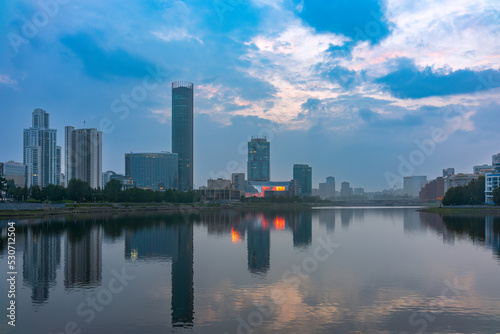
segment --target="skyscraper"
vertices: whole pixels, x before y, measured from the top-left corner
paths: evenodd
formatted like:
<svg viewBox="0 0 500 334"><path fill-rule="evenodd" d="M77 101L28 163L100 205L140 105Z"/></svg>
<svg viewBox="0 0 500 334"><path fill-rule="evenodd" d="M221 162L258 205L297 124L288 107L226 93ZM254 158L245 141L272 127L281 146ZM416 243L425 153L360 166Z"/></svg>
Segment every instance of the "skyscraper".
<svg viewBox="0 0 500 334"><path fill-rule="evenodd" d="M320 197L323 199L331 199L335 198L335 178L331 176L330 176L326 178L326 183L319 183L319 187Z"/></svg>
<svg viewBox="0 0 500 334"><path fill-rule="evenodd" d="M27 167L26 176L26 184L28 188L32 186L38 186L43 187L49 184L59 185L60 179L60 164L57 163L57 150L56 139L57 129L49 129L49 113L42 109L36 108L32 114L32 127L28 129L24 129L23 138L23 164Z"/></svg>
<svg viewBox="0 0 500 334"><path fill-rule="evenodd" d="M188 191L193 189L193 104L193 90L194 92L193 82L177 81L172 83L172 152L178 154L178 187L180 191Z"/></svg>
<svg viewBox="0 0 500 334"><path fill-rule="evenodd" d="M248 181L270 181L270 144L265 137L259 137L257 136L252 138L250 142L248 142L248 156L247 167Z"/></svg>
<svg viewBox="0 0 500 334"><path fill-rule="evenodd" d="M76 129L71 126L66 126L65 129L66 174L67 184L73 179L81 180L88 183L91 187L95 189L103 187L102 182L102 133L95 128L87 129Z"/></svg>
<svg viewBox="0 0 500 334"><path fill-rule="evenodd" d="M312 196L312 169L309 165L301 164L294 164L293 169L293 179L299 181L301 188L301 196Z"/></svg>

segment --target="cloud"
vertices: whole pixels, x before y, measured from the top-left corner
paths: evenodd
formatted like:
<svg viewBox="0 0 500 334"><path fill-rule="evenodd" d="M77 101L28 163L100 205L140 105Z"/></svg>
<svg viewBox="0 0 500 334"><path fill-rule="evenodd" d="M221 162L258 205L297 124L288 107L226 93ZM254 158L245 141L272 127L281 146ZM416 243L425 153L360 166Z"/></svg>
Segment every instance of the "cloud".
<svg viewBox="0 0 500 334"><path fill-rule="evenodd" d="M400 118L395 119L393 118L384 118L378 113L366 108L363 108L358 111L359 115L365 122L374 127L386 128L405 127L414 127L419 126L424 124L424 120L422 116L411 115L407 114Z"/></svg>
<svg viewBox="0 0 500 334"><path fill-rule="evenodd" d="M334 83L336 83L346 90L351 89L359 83L359 79L356 71L350 70L348 68L340 66L334 66L334 67L325 72L324 75L327 79Z"/></svg>
<svg viewBox="0 0 500 334"><path fill-rule="evenodd" d="M10 85L12 86L17 85L17 81L16 81L12 79L7 75L1 75L0 73L0 82L1 84Z"/></svg>
<svg viewBox="0 0 500 334"><path fill-rule="evenodd" d="M155 67L146 60L139 56L132 54L121 48L108 49L98 44L96 36L98 32L92 34L81 32L73 35L67 35L61 38L61 43L70 49L73 53L82 63L87 74L91 77L102 80L114 76L122 77L143 78L147 73L147 66Z"/></svg>
<svg viewBox="0 0 500 334"><path fill-rule="evenodd" d="M378 0L343 0L333 1L311 0L302 0L298 15L300 17L318 32L327 32L341 34L348 37L354 41L368 41L374 44L378 43L390 34L390 27L383 14L383 9L382 2Z"/></svg>
<svg viewBox="0 0 500 334"><path fill-rule="evenodd" d="M374 81L381 84L384 88L388 89L393 96L404 99L416 99L433 96L441 96L472 93L500 87L500 71L491 69L480 71L475 71L467 69L452 71L446 68L434 69L428 66L422 69L417 68L414 63L402 58L399 68L393 72Z"/></svg>

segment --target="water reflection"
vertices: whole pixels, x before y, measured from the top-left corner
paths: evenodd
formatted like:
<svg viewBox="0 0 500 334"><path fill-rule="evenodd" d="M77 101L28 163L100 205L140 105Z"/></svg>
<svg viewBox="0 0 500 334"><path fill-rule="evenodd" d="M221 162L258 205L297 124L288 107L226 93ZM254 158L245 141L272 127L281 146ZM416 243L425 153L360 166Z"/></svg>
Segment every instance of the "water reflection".
<svg viewBox="0 0 500 334"><path fill-rule="evenodd" d="M138 228L127 229L125 243L125 259L134 261L139 260L149 261L154 260L159 261L163 261L171 259L172 263L171 274L171 293L172 325L175 327L189 327L193 325L194 315L194 286L193 282L194 276L193 263L193 225L189 223L179 224L170 224L166 222L162 222L136 229Z"/></svg>
<svg viewBox="0 0 500 334"><path fill-rule="evenodd" d="M60 266L61 254L61 230L49 231L43 226L35 226L29 229L24 236L26 246L23 255L23 280L25 285L30 286L32 290L31 297L32 303L39 304L46 302L49 297L49 288L56 286L56 269Z"/></svg>
<svg viewBox="0 0 500 334"><path fill-rule="evenodd" d="M65 248L65 277L64 284L66 289L81 288L92 288L101 285L102 273L102 226L93 221L88 221L80 222L76 221L73 223L68 224L66 229L67 233Z"/></svg>
<svg viewBox="0 0 500 334"><path fill-rule="evenodd" d="M486 249L500 260L500 219L492 217L450 217L408 210L340 210L287 211L252 211L214 210L192 215L147 215L136 217L95 218L72 221L58 219L47 222L18 222L18 247L23 250L23 284L30 288L32 304L49 304L49 294L56 304L62 302L53 291L62 281L57 274L64 271L64 295L93 294L88 290L108 284L103 275L111 269L102 268L122 261L148 275L148 268L171 266L171 277L150 276L154 287L139 287L145 290L171 285L167 290L172 300L165 299L170 312L167 325L178 328L197 328L197 324L219 321L232 324L244 312L253 313L255 305L246 301L266 299L277 289L291 302L281 306L267 321L276 326L265 329L288 331L308 325L317 330L374 331L390 328L415 329L408 324L408 317L431 304L443 287L441 276L453 280L454 270L435 267L436 263L419 253L430 244L440 250L442 259L448 260L441 250L458 252L463 244L472 244ZM456 275L463 282L469 280L468 290L462 297L448 300L447 309L433 325L443 329L460 317L474 318L477 324L481 312L492 323L497 320L491 314L499 311L494 305L495 300L480 300L477 295L495 284L491 278L457 270ZM308 254L312 257L318 244L315 240L326 232L333 238L345 238L338 255L321 263L318 270L300 280L300 285L293 285L281 279L283 272L302 262ZM208 262L212 261L212 251L207 245L220 247L213 261L224 262L227 272L212 274L209 263L194 263L195 239L197 254L208 251ZM135 298L147 298L137 293L123 297L126 303L135 304ZM197 297L195 306L195 264L197 276ZM117 258L106 253L109 249L116 249ZM336 223L340 218L342 229L335 231ZM402 254L398 256L392 247L398 247ZM29 317L30 308L26 307L24 316ZM469 300L475 307L467 310ZM2 231L3 246L7 242ZM441 246L441 238L443 243L455 247ZM144 313L156 311L145 308ZM105 333L104 328L94 333ZM291 246L298 251L290 252Z"/></svg>

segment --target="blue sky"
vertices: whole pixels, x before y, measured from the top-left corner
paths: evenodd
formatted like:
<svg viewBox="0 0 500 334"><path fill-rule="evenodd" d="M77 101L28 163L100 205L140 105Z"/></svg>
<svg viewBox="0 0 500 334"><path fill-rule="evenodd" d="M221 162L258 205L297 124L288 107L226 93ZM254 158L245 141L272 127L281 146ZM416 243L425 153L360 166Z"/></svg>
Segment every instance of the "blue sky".
<svg viewBox="0 0 500 334"><path fill-rule="evenodd" d="M500 3L495 0L464 1L459 0L387 1L358 0L344 1L294 0L138 1L54 0L20 1L0 3L0 64L1 132L0 161L22 161L22 129L29 127L32 109L42 108L50 112L51 126L58 129L58 144L64 146L63 134L65 125L96 127L104 132L104 170L124 171L124 153L171 151L171 80L187 80L195 82L195 187L202 186L209 177L228 177L232 171L246 171L245 143L252 135L267 135L271 142L271 174L273 180L290 180L294 163L305 163L313 166L313 183L315 187L328 176L371 190L390 188L396 183L391 176L424 175L433 178L440 175L443 168L454 167L457 172L472 172L472 166L491 162L491 155L500 152L500 133L498 129L500 106Z"/></svg>

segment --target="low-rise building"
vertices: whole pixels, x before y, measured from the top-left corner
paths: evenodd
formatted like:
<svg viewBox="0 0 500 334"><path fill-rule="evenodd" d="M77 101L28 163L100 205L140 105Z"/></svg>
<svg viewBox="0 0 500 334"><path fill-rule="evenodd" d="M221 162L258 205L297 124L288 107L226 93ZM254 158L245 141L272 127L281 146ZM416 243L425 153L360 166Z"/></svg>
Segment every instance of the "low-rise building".
<svg viewBox="0 0 500 334"><path fill-rule="evenodd" d="M458 173L460 174L453 175L445 178L444 181L444 191L445 193L451 188L459 186L465 186L469 184L472 180L476 180L479 178L479 174L466 174Z"/></svg>
<svg viewBox="0 0 500 334"><path fill-rule="evenodd" d="M4 177L7 180L12 180L17 187L24 187L26 184L26 166L20 162L9 161L2 164L2 170L0 176Z"/></svg>
<svg viewBox="0 0 500 334"><path fill-rule="evenodd" d="M498 187L500 186L500 173L490 173L485 175L485 203L488 204L494 204L493 199L493 190Z"/></svg>
<svg viewBox="0 0 500 334"><path fill-rule="evenodd" d="M432 180L425 185L421 190L419 195L421 202L434 202L441 201L444 197L444 177L439 177L433 180Z"/></svg>

